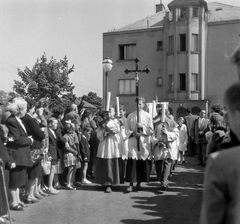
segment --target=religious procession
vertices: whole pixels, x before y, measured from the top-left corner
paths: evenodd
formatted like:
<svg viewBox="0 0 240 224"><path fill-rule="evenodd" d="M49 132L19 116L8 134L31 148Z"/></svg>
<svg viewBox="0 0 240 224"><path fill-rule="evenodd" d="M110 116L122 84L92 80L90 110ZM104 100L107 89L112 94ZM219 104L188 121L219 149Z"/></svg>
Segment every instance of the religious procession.
<svg viewBox="0 0 240 224"><path fill-rule="evenodd" d="M45 197L51 195L57 195L62 189L69 190L76 190L78 186L85 184L93 184L90 180L104 187L104 193L114 192L114 186L127 182L128 186L125 190L126 194L142 188L141 183L150 181L150 175L155 174L159 184L156 190L167 191L169 186L169 179L173 175L175 167L187 163L187 156L196 156L200 165L205 167L209 155L218 150L219 144L221 148L227 148L238 141L230 130L226 110L217 104L213 104L211 113L207 114L204 110L200 111L198 116L192 114L191 109L187 109L188 114L184 117L180 117L176 120L168 109L168 103L164 103L152 102L152 114L145 111L146 105L145 99L139 96L134 100L136 110L127 114L124 105L120 105L117 97L115 106L109 104L111 95L109 92L105 110L100 111L96 114L89 110L85 110L81 116L78 112L77 104L72 104L67 111L59 106L50 111L47 106L33 101L26 101L20 97L16 97L10 100L1 118L1 175L1 184L5 187L1 189L1 212L7 214L9 209L15 211L24 211L30 204L37 203ZM9 200L5 197L6 195L10 196ZM156 116L152 117L155 112Z"/></svg>
<svg viewBox="0 0 240 224"><path fill-rule="evenodd" d="M0 224L65 223L135 224L140 223L183 224L240 224L240 164L240 49L239 45L240 7L218 2L209 2L202 0L173 0L165 7L163 2L134 4L130 1L105 5L90 1L77 3L60 1L57 5L46 2L39 4L33 1L12 5L6 1L2 3L1 26L0 33L1 53L0 68L1 72L0 93ZM48 62L46 50L58 58L65 54L69 54L58 61L52 56ZM33 63L33 58L43 50L44 54ZM101 52L102 71L97 71ZM136 13L137 22L132 22L130 16ZM145 10L151 5L152 16ZM141 19L143 9L147 17ZM76 66L70 66L68 61L73 61ZM100 29L102 38L96 38ZM124 23L118 24L121 19Z"/></svg>

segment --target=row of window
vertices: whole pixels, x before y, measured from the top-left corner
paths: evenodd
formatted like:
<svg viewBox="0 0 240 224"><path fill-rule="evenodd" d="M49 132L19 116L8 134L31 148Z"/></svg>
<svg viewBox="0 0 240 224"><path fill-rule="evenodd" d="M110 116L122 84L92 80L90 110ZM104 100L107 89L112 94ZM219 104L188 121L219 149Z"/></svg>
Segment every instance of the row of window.
<svg viewBox="0 0 240 224"><path fill-rule="evenodd" d="M177 49L181 52L186 52L187 50L187 39L186 34L179 34L179 49ZM199 50L198 38L198 34L192 34L191 51L194 52L198 52ZM169 45L168 52L169 54L173 54L174 52L174 36L172 35L173 36L169 36L169 43L168 47Z"/></svg>
<svg viewBox="0 0 240 224"><path fill-rule="evenodd" d="M131 60L136 58L136 44L128 44L124 45L119 45L119 60ZM187 50L187 39L186 34L179 34L179 47L178 51L182 52L186 52ZM191 51L193 52L197 52L199 51L198 38L198 34L192 34L192 38ZM174 35L170 36L169 37L168 52L169 54L173 54L174 52ZM163 50L163 41L157 41L157 50Z"/></svg>
<svg viewBox="0 0 240 224"><path fill-rule="evenodd" d="M187 8L185 7L180 8L176 9L180 12L178 12L180 18L186 18L187 16ZM192 15L194 18L198 18L199 16L199 8L195 7L193 7L193 10Z"/></svg>
<svg viewBox="0 0 240 224"><path fill-rule="evenodd" d="M183 8L176 8L176 9L179 19L183 19L187 18L187 8L185 7L181 7ZM199 8L195 7L193 7L192 16L194 18L199 18ZM173 11L170 11L169 16L169 20L172 21L173 19Z"/></svg>
<svg viewBox="0 0 240 224"><path fill-rule="evenodd" d="M133 79L121 79L118 81L119 87L119 94L122 95L128 95L135 94L135 87L136 89L135 80ZM187 85L186 74L184 73L180 73L179 76L178 90L181 91L186 91L187 89ZM191 75L191 79L190 90L193 91L197 91L199 90L198 83L198 74L193 74ZM174 83L173 74L169 74L171 75L168 75L168 91L170 92L174 91ZM157 80L157 84L158 86L162 86L163 84L163 79L162 77L158 77Z"/></svg>
<svg viewBox="0 0 240 224"><path fill-rule="evenodd" d="M186 74L184 73L180 73L179 76L179 83L178 90L181 91L186 91L187 89L187 85ZM198 79L198 74L194 73L192 74L191 75L191 80L190 87L190 91L197 91L199 90ZM170 74L168 77L168 85L169 83L168 89L170 92L174 91L174 83L173 74Z"/></svg>

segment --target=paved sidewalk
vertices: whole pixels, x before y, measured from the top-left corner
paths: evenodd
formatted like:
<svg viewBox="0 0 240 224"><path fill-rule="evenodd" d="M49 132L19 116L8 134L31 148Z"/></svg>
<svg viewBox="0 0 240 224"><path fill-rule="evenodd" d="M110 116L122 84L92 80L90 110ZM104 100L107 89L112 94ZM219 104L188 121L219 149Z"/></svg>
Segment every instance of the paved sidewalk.
<svg viewBox="0 0 240 224"><path fill-rule="evenodd" d="M203 167L198 166L197 157L185 157L188 162L183 165L177 165L173 177L170 178L170 186L167 192L162 192L158 190L159 184L153 175L151 183L144 183L141 191L135 191L129 194L124 193L127 184L114 187L112 193L108 194L103 192L104 188L95 184L82 186L76 191L63 190L56 196L51 196L43 199L38 203L32 204L22 212L11 212L12 217L17 220L13 224L50 224L54 223L61 224L116 224L120 223L127 224L182 224L197 224L199 221L203 187Z"/></svg>

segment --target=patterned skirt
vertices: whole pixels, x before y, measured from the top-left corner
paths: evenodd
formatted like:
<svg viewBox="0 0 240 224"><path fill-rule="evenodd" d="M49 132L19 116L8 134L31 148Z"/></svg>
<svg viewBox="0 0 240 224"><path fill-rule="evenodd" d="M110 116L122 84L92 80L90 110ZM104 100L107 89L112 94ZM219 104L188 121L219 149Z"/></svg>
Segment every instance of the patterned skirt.
<svg viewBox="0 0 240 224"><path fill-rule="evenodd" d="M81 163L79 158L71 153L68 153L64 154L64 167L75 166L78 168L79 168L81 167Z"/></svg>

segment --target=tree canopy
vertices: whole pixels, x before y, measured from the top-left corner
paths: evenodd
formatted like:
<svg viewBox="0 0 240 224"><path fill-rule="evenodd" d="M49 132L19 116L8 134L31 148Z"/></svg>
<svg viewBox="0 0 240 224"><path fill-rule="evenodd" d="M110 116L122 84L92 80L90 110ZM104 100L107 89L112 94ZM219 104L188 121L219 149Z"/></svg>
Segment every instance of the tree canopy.
<svg viewBox="0 0 240 224"><path fill-rule="evenodd" d="M18 70L18 75L21 79L21 81L14 80L14 84L13 88L16 93L26 99L32 98L38 102L43 100L48 102L50 108L59 105L65 108L71 104L77 98L73 93L74 88L73 84L69 82L69 76L74 70L74 65L69 67L67 58L66 56L58 62L52 56L49 62L48 62L45 54L43 54L41 58L37 60L35 64L32 69L25 67L24 71Z"/></svg>
<svg viewBox="0 0 240 224"><path fill-rule="evenodd" d="M102 101L103 101L101 97L97 96L97 94L93 92L89 92L88 95L83 95L81 98L81 100L85 100L87 102L95 106L99 109L102 107Z"/></svg>
<svg viewBox="0 0 240 224"><path fill-rule="evenodd" d="M4 103L3 104L8 100L8 93L2 90L0 90L0 103Z"/></svg>
<svg viewBox="0 0 240 224"><path fill-rule="evenodd" d="M1 104L5 105L9 100L10 99L15 97L17 95L13 92L9 92L9 93L2 90L0 90L0 104Z"/></svg>

